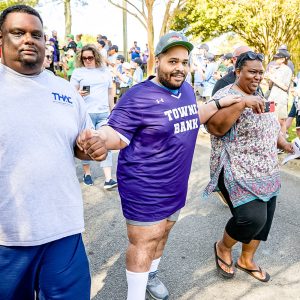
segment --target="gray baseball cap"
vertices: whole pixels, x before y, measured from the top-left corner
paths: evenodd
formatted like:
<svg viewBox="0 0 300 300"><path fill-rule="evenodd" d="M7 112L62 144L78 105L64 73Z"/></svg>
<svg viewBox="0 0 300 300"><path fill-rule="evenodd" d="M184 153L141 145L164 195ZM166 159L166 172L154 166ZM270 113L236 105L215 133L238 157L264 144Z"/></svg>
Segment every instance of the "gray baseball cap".
<svg viewBox="0 0 300 300"><path fill-rule="evenodd" d="M187 37L181 33L177 32L170 32L160 38L155 50L155 56L157 56L172 47L180 45L186 48L189 52L193 50L193 45L189 42L188 41Z"/></svg>

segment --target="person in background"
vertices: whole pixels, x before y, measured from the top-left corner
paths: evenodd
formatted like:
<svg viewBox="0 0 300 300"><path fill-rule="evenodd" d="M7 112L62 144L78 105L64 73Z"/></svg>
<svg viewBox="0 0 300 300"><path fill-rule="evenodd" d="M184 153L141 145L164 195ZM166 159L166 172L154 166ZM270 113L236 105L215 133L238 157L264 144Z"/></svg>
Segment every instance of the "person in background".
<svg viewBox="0 0 300 300"><path fill-rule="evenodd" d="M49 50L46 46L45 52L45 56L43 66L44 69L48 70L54 74L55 74L53 63L53 54L50 49Z"/></svg>
<svg viewBox="0 0 300 300"><path fill-rule="evenodd" d="M202 101L204 100L203 95L203 86L204 76L203 76L205 71L207 62L206 57L207 54L209 50L209 48L207 44L201 44L201 45L197 47L197 53L193 55L193 56L191 60L191 71L194 72L194 89L197 101Z"/></svg>
<svg viewBox="0 0 300 300"><path fill-rule="evenodd" d="M125 93L132 85L133 83L131 69L131 64L127 62L124 62L122 65L122 72L116 72L115 75L120 81L120 93L119 98L121 98Z"/></svg>
<svg viewBox="0 0 300 300"><path fill-rule="evenodd" d="M289 113L286 122L286 129L288 130L292 124L294 118L296 118L296 133L299 138L300 138L300 72L298 72L297 76L294 81L294 86L291 92L292 92L293 98L293 103Z"/></svg>
<svg viewBox="0 0 300 300"><path fill-rule="evenodd" d="M214 54L210 53L208 53L206 54L207 64L205 70L205 71L202 76L203 76L203 91L202 96L206 101L210 99L211 98L213 89L216 83L216 79L215 76L218 69L218 65L215 61L215 57Z"/></svg>
<svg viewBox="0 0 300 300"><path fill-rule="evenodd" d="M215 85L212 92L212 96L219 90L228 85L234 83L236 79L236 74L234 69L227 74L218 80ZM239 56L243 53L250 51L253 51L247 46L239 46L234 50L232 59L233 61L234 66Z"/></svg>
<svg viewBox="0 0 300 300"><path fill-rule="evenodd" d="M70 82L79 92L86 104L87 109L95 129L97 129L106 122L108 116L114 105L113 100L112 81L111 74L107 67L103 63L103 59L94 45L89 44L84 46L78 54L76 64L77 67L72 74ZM112 153L109 152L106 159L99 164L103 171L105 177L104 189L109 190L117 186L117 182L112 179ZM83 161L83 168L84 172L83 181L86 185L93 185L93 180L91 175L91 171L89 161Z"/></svg>
<svg viewBox="0 0 300 300"><path fill-rule="evenodd" d="M125 59L126 58L122 55L118 55L117 57L115 66L113 72L113 81L115 82L116 90L114 99L114 103L116 103L117 102L119 98L121 93L121 89L120 84L121 83L120 78L115 74L122 74L122 64L124 63Z"/></svg>
<svg viewBox="0 0 300 300"><path fill-rule="evenodd" d="M268 99L270 101L275 101L275 112L278 118L281 128L282 133L285 138L286 134L286 120L288 116L288 93L292 78L292 73L291 69L287 65L289 57L288 53L279 52L274 55L275 65L269 66L269 71L265 74L265 78L266 78L270 81L271 87L270 93ZM279 148L279 153L283 153L282 152Z"/></svg>
<svg viewBox="0 0 300 300"><path fill-rule="evenodd" d="M144 74L147 74L147 64L149 56L149 52L148 45L147 43L145 46L144 52L143 50L141 57L143 62L142 69Z"/></svg>
<svg viewBox="0 0 300 300"><path fill-rule="evenodd" d="M130 48L129 53L131 57L132 62L135 58L140 57L140 52L141 52L140 48L137 44L137 41L134 41L134 43L132 47Z"/></svg>
<svg viewBox="0 0 300 300"><path fill-rule="evenodd" d="M103 59L106 61L107 57L107 52L105 48L105 43L104 41L100 39L100 40L97 41L98 50L100 53Z"/></svg>
<svg viewBox="0 0 300 300"><path fill-rule="evenodd" d="M232 53L228 53L224 55L224 58L223 63L226 67L226 74L223 75L225 75L229 73L230 72L234 71L234 64L233 55Z"/></svg>
<svg viewBox="0 0 300 300"><path fill-rule="evenodd" d="M77 45L75 41L74 40L74 36L73 34L69 34L66 36L67 40L67 46L64 46L63 49L66 53L69 49L72 49L76 54L77 46Z"/></svg>
<svg viewBox="0 0 300 300"><path fill-rule="evenodd" d="M141 67L143 65L143 61L138 57L137 57L132 61L132 65L134 70L133 76L132 74L133 85L139 83L143 81L143 71Z"/></svg>
<svg viewBox="0 0 300 300"><path fill-rule="evenodd" d="M76 51L80 51L82 49L83 45L82 40L81 42L82 36L82 34L77 34L76 37L76 45L77 43Z"/></svg>
<svg viewBox="0 0 300 300"><path fill-rule="evenodd" d="M68 80L70 81L71 76L75 68L75 53L73 49L69 49L66 54L67 55L63 58L62 65L63 69L66 75Z"/></svg>

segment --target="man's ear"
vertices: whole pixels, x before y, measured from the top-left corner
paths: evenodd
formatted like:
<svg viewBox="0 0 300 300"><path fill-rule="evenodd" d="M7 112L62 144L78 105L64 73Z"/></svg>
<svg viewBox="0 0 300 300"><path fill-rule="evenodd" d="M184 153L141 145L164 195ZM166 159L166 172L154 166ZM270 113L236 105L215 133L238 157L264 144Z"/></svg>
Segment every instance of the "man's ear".
<svg viewBox="0 0 300 300"><path fill-rule="evenodd" d="M2 41L3 37L2 30L0 30L0 47L2 47Z"/></svg>

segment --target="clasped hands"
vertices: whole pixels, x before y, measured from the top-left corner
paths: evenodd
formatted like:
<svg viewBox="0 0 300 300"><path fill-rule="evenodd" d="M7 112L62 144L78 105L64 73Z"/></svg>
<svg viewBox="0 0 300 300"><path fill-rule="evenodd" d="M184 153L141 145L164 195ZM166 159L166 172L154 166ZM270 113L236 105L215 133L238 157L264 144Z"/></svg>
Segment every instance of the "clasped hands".
<svg viewBox="0 0 300 300"><path fill-rule="evenodd" d="M105 143L106 139L105 135L100 131L95 130L91 129L84 129L78 136L76 140L76 144L79 149L87 155L93 160L98 161L104 161L107 155L107 151Z"/></svg>

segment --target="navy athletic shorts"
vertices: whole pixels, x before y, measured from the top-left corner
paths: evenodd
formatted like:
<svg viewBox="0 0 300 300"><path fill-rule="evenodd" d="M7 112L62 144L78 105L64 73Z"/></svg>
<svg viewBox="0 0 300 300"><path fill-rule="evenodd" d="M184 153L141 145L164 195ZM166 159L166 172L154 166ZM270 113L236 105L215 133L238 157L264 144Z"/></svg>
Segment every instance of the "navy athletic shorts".
<svg viewBox="0 0 300 300"><path fill-rule="evenodd" d="M77 234L38 246L22 247L24 246L0 246L0 299L11 300L32 300L36 299L41 300L55 299L60 300L90 300L90 290L91 282L88 261L82 239L81 234Z"/></svg>

